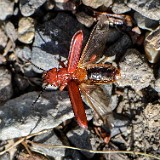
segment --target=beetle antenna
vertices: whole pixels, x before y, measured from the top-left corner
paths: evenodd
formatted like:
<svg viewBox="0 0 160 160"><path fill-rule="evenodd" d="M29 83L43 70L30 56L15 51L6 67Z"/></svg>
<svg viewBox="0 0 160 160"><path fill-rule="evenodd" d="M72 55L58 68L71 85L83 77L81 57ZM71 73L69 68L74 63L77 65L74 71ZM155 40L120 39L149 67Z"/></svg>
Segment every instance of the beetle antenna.
<svg viewBox="0 0 160 160"><path fill-rule="evenodd" d="M42 36L39 31L39 29L37 29L37 32L40 37L45 44L47 43Z"/></svg>
<svg viewBox="0 0 160 160"><path fill-rule="evenodd" d="M65 68L66 67L65 62L65 60L61 60L61 56L60 55L58 59L57 59L59 63L59 64L58 68L62 67Z"/></svg>
<svg viewBox="0 0 160 160"><path fill-rule="evenodd" d="M39 119L33 128L31 129L30 134L32 133L32 132L36 127L40 121L41 119L42 118L40 113L38 112L36 112L35 107L35 105L38 100L46 88L47 86L46 84L43 89L41 91L38 96L33 103L32 102L31 109L33 110L33 114L34 113L40 117Z"/></svg>
<svg viewBox="0 0 160 160"><path fill-rule="evenodd" d="M47 71L43 69L34 64L33 62L29 60L28 62L29 62L35 67L38 69L43 71L43 72Z"/></svg>
<svg viewBox="0 0 160 160"><path fill-rule="evenodd" d="M31 106L34 107L38 100L41 96L42 94L45 90L47 86L46 84L44 87L40 92L38 96L32 104Z"/></svg>
<svg viewBox="0 0 160 160"><path fill-rule="evenodd" d="M35 67L40 70L45 71L47 71L43 69L34 64L31 60L31 58L27 59L23 56L23 57L25 60L25 61L30 63Z"/></svg>

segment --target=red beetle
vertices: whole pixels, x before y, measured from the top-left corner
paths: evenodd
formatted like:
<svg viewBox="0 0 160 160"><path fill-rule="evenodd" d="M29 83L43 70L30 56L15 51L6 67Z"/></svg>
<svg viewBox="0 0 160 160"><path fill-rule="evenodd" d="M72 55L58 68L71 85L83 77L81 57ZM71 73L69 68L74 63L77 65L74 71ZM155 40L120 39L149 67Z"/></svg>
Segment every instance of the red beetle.
<svg viewBox="0 0 160 160"><path fill-rule="evenodd" d="M81 30L77 31L72 38L70 48L68 59L68 65L58 69L54 68L44 73L43 77L44 83L59 87L61 91L67 86L68 88L70 98L75 116L79 125L84 128L87 128L88 124L87 125L87 120L80 92L84 95L89 103L100 117L104 121L109 121L106 123L110 123L110 120L103 119L104 114L108 115L112 115L112 111L107 105L105 101L106 94L100 88L100 84L103 84L115 82L120 75L120 70L112 65L110 64L104 64L100 62L98 64L97 62L100 58L104 49L109 28L108 23L104 23L101 19L94 28L90 36L88 41L81 54L83 38L83 31Z"/></svg>

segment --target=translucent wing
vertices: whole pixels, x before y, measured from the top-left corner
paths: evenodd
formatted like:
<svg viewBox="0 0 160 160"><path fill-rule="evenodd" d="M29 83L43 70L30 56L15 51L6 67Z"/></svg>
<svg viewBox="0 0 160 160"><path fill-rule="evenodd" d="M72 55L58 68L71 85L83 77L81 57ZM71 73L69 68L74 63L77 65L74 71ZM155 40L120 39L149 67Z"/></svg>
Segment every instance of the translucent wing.
<svg viewBox="0 0 160 160"><path fill-rule="evenodd" d="M83 83L79 86L81 90L81 91L85 97L88 103L94 110L103 121L105 125L106 125L110 128L112 128L114 119L112 114L112 110L109 106L110 98L99 85L88 85Z"/></svg>
<svg viewBox="0 0 160 160"><path fill-rule="evenodd" d="M105 21L104 20L102 16L101 18L98 22L93 29L91 33L88 41L82 53L79 63L78 62L78 67L82 67L88 64L89 63L94 63L102 56L103 50L104 50L107 38L108 30L109 30L109 26L108 21ZM106 20L106 16L105 19Z"/></svg>

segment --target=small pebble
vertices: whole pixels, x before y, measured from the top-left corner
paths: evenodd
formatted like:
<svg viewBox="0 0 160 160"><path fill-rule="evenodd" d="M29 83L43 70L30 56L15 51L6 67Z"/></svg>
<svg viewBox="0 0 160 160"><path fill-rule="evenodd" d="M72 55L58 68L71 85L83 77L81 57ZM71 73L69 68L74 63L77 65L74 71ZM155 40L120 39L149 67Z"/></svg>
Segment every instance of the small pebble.
<svg viewBox="0 0 160 160"><path fill-rule="evenodd" d="M125 1L115 1L112 6L112 11L116 14L120 14L128 12L132 9L128 7L124 2Z"/></svg>
<svg viewBox="0 0 160 160"><path fill-rule="evenodd" d="M13 15L14 11L14 1L8 0L0 0L0 20L4 20L9 16Z"/></svg>
<svg viewBox="0 0 160 160"><path fill-rule="evenodd" d="M12 41L14 44L14 41L18 40L17 39L17 31L13 24L14 23L8 22L7 22L5 26L5 30L7 35Z"/></svg>
<svg viewBox="0 0 160 160"><path fill-rule="evenodd" d="M22 15L26 17L30 16L36 12L36 10L46 2L46 0L37 0L39 1L35 0L28 0L30 1L26 0L20 0L19 5L20 10Z"/></svg>
<svg viewBox="0 0 160 160"><path fill-rule="evenodd" d="M52 10L55 6L53 1L52 0L48 0L46 4L47 5L45 5L48 10Z"/></svg>
<svg viewBox="0 0 160 160"><path fill-rule="evenodd" d="M160 59L160 26L158 27L154 30L151 32L150 32L148 36L146 36L144 43L144 47L146 55L147 58L150 63L155 63L159 61Z"/></svg>
<svg viewBox="0 0 160 160"><path fill-rule="evenodd" d="M160 92L160 78L158 78L155 82L154 88L159 94Z"/></svg>
<svg viewBox="0 0 160 160"><path fill-rule="evenodd" d="M13 94L12 84L11 75L11 74L8 69L4 68L5 67L0 67L0 102L6 101L7 100L11 98Z"/></svg>
<svg viewBox="0 0 160 160"><path fill-rule="evenodd" d="M16 28L14 27L13 23L9 22L7 23L6 23L5 27L5 31L11 42L10 41L10 45L8 42L8 46L11 45L11 46L7 48L9 49L5 51L4 54L4 55L8 54L6 53L10 51L14 51L14 50L16 46L15 45L15 41L16 41L18 37Z"/></svg>
<svg viewBox="0 0 160 160"><path fill-rule="evenodd" d="M139 27L146 30L150 30L151 31L159 25L158 21L157 21L147 18L139 13L137 12L134 13L134 18L136 22Z"/></svg>
<svg viewBox="0 0 160 160"><path fill-rule="evenodd" d="M4 47L8 44L7 43L8 38L5 32L2 28L2 25L0 28L0 49L6 48Z"/></svg>
<svg viewBox="0 0 160 160"><path fill-rule="evenodd" d="M83 12L78 12L76 15L77 20L81 23L87 27L91 27L92 26L94 22L94 18L88 15Z"/></svg>
<svg viewBox="0 0 160 160"><path fill-rule="evenodd" d="M154 0L140 0L142 1L136 0L130 0L127 4L127 6L138 12L142 15L150 19L157 20L157 21L160 20L159 7L160 9L160 1Z"/></svg>
<svg viewBox="0 0 160 160"><path fill-rule="evenodd" d="M44 144L44 146L40 146L35 144L32 145L30 149L35 152L42 153L40 154L46 155L50 157L56 158L60 157L60 158L65 156L66 149L64 148L49 148L45 147L48 145L46 144L51 145L63 145L59 138L56 135L51 129L50 131L49 131L46 133L36 136L35 137L33 140L33 142L38 143Z"/></svg>
<svg viewBox="0 0 160 160"><path fill-rule="evenodd" d="M24 17L20 19L18 26L18 40L23 43L28 44L32 43L35 33L34 21L35 20L29 17Z"/></svg>
<svg viewBox="0 0 160 160"><path fill-rule="evenodd" d="M56 8L59 10L71 11L75 11L77 7L76 2L77 1L65 0L56 0L54 1L55 5L55 9Z"/></svg>
<svg viewBox="0 0 160 160"><path fill-rule="evenodd" d="M80 148L87 149L91 150L92 148L90 141L90 132L87 130L82 129L84 128L76 128L76 129L69 131L67 134L68 139L70 140L73 145ZM94 153L85 152L81 151L84 155L84 156L88 158L92 158L94 155Z"/></svg>
<svg viewBox="0 0 160 160"><path fill-rule="evenodd" d="M95 9L99 7L104 5L105 7L109 7L113 2L113 0L82 0L83 4L87 6L91 7Z"/></svg>
<svg viewBox="0 0 160 160"><path fill-rule="evenodd" d="M150 68L146 62L146 61L143 57L137 50L133 49L128 49L121 61L120 64L121 78L118 80L117 81L118 85L122 87L126 86L130 86L137 91L138 91L144 88L149 86L152 80L154 80L153 70Z"/></svg>

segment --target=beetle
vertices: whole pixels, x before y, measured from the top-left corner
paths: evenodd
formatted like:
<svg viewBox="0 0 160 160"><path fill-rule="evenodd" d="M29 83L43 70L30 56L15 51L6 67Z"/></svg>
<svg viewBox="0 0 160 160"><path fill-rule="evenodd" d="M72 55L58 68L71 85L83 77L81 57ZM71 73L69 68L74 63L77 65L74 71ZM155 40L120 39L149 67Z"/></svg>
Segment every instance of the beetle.
<svg viewBox="0 0 160 160"><path fill-rule="evenodd" d="M101 84L114 83L120 76L120 70L111 64L105 64L101 62L96 63L101 57L104 49L109 28L109 25L107 21L104 21L104 18L101 18L95 26L92 31L89 38L87 43L82 52L83 36L83 31L81 30L77 31L72 38L70 48L68 59L68 63L66 67L63 63L61 68L53 68L47 71L43 75L43 82L47 85L52 85L58 87L62 91L66 86L68 89L69 95L71 102L74 114L79 125L84 128L87 128L88 124L87 123L87 119L81 96L81 92L85 96L87 101L92 107L102 120L106 123L110 124L113 118L112 115L112 110L107 106L108 104L106 101L106 95L100 87ZM104 119L104 115L110 117L109 119L105 118Z"/></svg>

